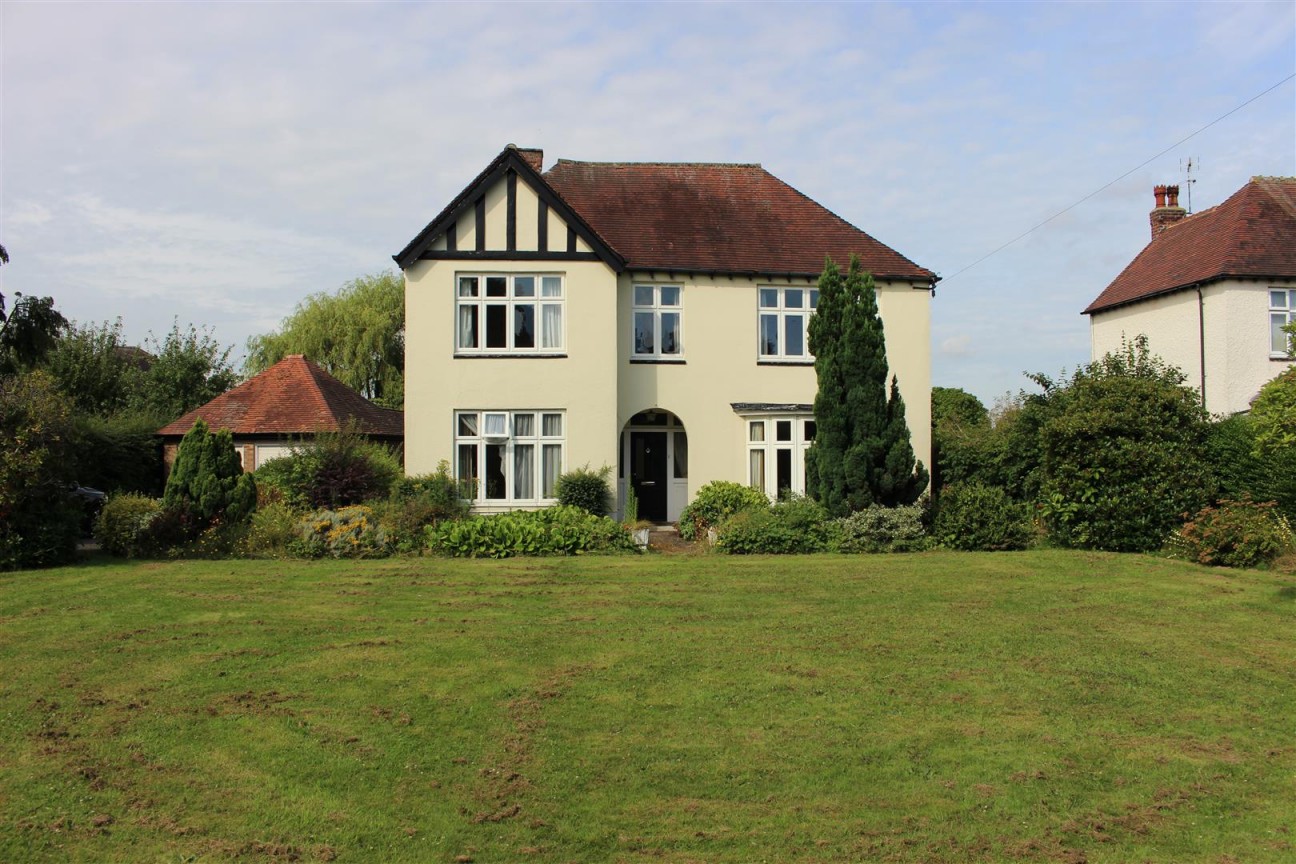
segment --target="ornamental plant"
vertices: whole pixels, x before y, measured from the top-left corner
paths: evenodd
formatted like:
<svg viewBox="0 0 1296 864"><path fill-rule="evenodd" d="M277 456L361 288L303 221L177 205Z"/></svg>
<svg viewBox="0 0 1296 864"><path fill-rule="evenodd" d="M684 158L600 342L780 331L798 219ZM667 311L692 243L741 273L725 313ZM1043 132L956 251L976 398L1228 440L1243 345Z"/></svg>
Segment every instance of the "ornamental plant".
<svg viewBox="0 0 1296 864"><path fill-rule="evenodd" d="M764 493L749 486L727 481L714 481L703 486L694 499L682 511L679 522L679 534L683 539L692 540L705 536L708 528L717 526L735 514L745 510L756 510L769 508L769 500Z"/></svg>
<svg viewBox="0 0 1296 864"><path fill-rule="evenodd" d="M1168 545L1170 553L1204 565L1232 567L1257 567L1270 563L1283 554L1296 550L1291 527L1286 518L1279 513L1274 502L1255 502L1246 498L1239 500L1222 500L1217 505L1204 508L1173 535Z"/></svg>
<svg viewBox="0 0 1296 864"><path fill-rule="evenodd" d="M228 429L212 434L203 420L199 419L181 441L163 497L163 504L168 510L183 506L189 509L201 531L217 519L227 523L245 522L256 506L256 487L251 475L243 473L241 462Z"/></svg>

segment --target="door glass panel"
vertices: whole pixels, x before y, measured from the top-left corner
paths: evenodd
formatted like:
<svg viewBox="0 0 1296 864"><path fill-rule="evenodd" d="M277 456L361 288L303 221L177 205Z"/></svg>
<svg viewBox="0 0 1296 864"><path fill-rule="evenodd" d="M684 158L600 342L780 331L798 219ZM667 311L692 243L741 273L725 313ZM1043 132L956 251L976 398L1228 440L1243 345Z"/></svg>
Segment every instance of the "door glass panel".
<svg viewBox="0 0 1296 864"><path fill-rule="evenodd" d="M673 459L674 467L673 476L677 479L684 479L688 477L688 453L686 432L676 430L673 434Z"/></svg>

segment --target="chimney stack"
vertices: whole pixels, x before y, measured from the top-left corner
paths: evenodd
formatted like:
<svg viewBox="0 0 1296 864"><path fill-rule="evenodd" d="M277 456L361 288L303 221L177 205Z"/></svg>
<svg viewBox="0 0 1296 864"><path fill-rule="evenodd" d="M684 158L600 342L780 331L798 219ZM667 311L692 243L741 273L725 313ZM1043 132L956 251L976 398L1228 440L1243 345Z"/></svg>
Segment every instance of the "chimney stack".
<svg viewBox="0 0 1296 864"><path fill-rule="evenodd" d="M1155 207L1150 214L1151 235L1154 240L1166 228L1183 220L1186 216L1186 210L1178 205L1179 186L1156 185L1154 189Z"/></svg>
<svg viewBox="0 0 1296 864"><path fill-rule="evenodd" d="M543 158L543 150L530 148L517 148L518 152L523 158L533 168L538 172L542 172Z"/></svg>

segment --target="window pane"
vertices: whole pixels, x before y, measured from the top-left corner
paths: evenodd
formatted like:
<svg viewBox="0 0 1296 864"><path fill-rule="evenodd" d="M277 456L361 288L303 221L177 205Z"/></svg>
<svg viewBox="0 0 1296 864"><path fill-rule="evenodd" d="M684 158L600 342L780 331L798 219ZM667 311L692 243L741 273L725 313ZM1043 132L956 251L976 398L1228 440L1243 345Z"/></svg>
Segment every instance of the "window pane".
<svg viewBox="0 0 1296 864"><path fill-rule="evenodd" d="M1270 305L1272 308L1279 309L1287 308L1288 302L1288 295L1286 291L1270 291Z"/></svg>
<svg viewBox="0 0 1296 864"><path fill-rule="evenodd" d="M478 277L460 277L459 282L459 297L477 297L479 289Z"/></svg>
<svg viewBox="0 0 1296 864"><path fill-rule="evenodd" d="M554 498L556 481L561 472L562 460L562 444L545 444L542 449L542 498ZM554 415L545 415L547 418Z"/></svg>
<svg viewBox="0 0 1296 864"><path fill-rule="evenodd" d="M507 434L507 414L496 412L485 413L484 428L484 434L488 436L503 436Z"/></svg>
<svg viewBox="0 0 1296 864"><path fill-rule="evenodd" d="M635 286L634 291L634 305L639 306L650 306L654 305L654 288L651 286Z"/></svg>
<svg viewBox="0 0 1296 864"><path fill-rule="evenodd" d="M776 441L792 441L792 424L790 420L780 420L776 422Z"/></svg>
<svg viewBox="0 0 1296 864"><path fill-rule="evenodd" d="M1276 353L1285 353L1288 349L1289 341L1289 337L1282 329L1287 323L1287 313L1271 313L1271 352Z"/></svg>
<svg viewBox="0 0 1296 864"><path fill-rule="evenodd" d="M765 423L762 421L751 421L749 424L749 440L753 442L763 442L765 439Z"/></svg>
<svg viewBox="0 0 1296 864"><path fill-rule="evenodd" d="M678 479L684 479L688 477L688 453L686 432L676 430L673 434L674 477Z"/></svg>
<svg viewBox="0 0 1296 864"><path fill-rule="evenodd" d="M635 321L635 354L651 354L655 352L655 346L653 329L654 323L654 314L650 312L637 312L634 317Z"/></svg>
<svg viewBox="0 0 1296 864"><path fill-rule="evenodd" d="M534 413L514 414L514 437L535 437Z"/></svg>
<svg viewBox="0 0 1296 864"><path fill-rule="evenodd" d="M659 288L660 296L660 304L663 306L679 306L680 286L662 286Z"/></svg>
<svg viewBox="0 0 1296 864"><path fill-rule="evenodd" d="M534 482L535 466L534 462L535 444L519 444L514 446L514 498L518 500L530 500L534 498Z"/></svg>
<svg viewBox="0 0 1296 864"><path fill-rule="evenodd" d="M561 277L551 276L544 276L542 280L541 292L543 297L560 297L562 294L562 281Z"/></svg>
<svg viewBox="0 0 1296 864"><path fill-rule="evenodd" d="M777 289L759 289L759 306L763 308L776 308L778 305L778 293Z"/></svg>
<svg viewBox="0 0 1296 864"><path fill-rule="evenodd" d="M485 487L485 499L490 500L502 500L506 498L507 489L504 465L504 445L488 444L485 447L484 471Z"/></svg>
<svg viewBox="0 0 1296 864"><path fill-rule="evenodd" d="M819 291L814 289L809 291L809 308L813 309L817 308L817 304L819 299Z"/></svg>
<svg viewBox="0 0 1296 864"><path fill-rule="evenodd" d="M671 355L679 354L681 350L680 313L676 312L661 312L662 340L661 353Z"/></svg>
<svg viewBox="0 0 1296 864"><path fill-rule="evenodd" d="M788 315L784 319L785 342L784 353L788 356L802 356L804 352L803 341L804 337L803 324L803 315Z"/></svg>
<svg viewBox="0 0 1296 864"><path fill-rule="evenodd" d="M507 277L499 276L492 277L486 277L486 296L491 297L503 297L507 296Z"/></svg>
<svg viewBox="0 0 1296 864"><path fill-rule="evenodd" d="M777 476L777 483L776 488L778 497L783 498L792 488L792 451L788 448L779 448L776 452Z"/></svg>
<svg viewBox="0 0 1296 864"><path fill-rule="evenodd" d="M476 413L463 413L459 415L458 430L458 435L463 436L475 437L478 433L478 417Z"/></svg>
<svg viewBox="0 0 1296 864"><path fill-rule="evenodd" d="M765 487L765 451L757 449L749 451L749 485L760 490L764 491Z"/></svg>
<svg viewBox="0 0 1296 864"><path fill-rule="evenodd" d="M779 354L778 315L760 315L760 355L775 356Z"/></svg>
<svg viewBox="0 0 1296 864"><path fill-rule="evenodd" d="M485 338L486 347L503 349L507 348L507 306L498 304L486 305Z"/></svg>
<svg viewBox="0 0 1296 864"><path fill-rule="evenodd" d="M458 448L457 471L456 477L458 481L459 497L471 499L476 498L478 493L477 485L478 477L478 448L476 444L461 444Z"/></svg>
<svg viewBox="0 0 1296 864"><path fill-rule="evenodd" d="M514 297L535 297L535 276L514 276Z"/></svg>
<svg viewBox="0 0 1296 864"><path fill-rule="evenodd" d="M817 426L816 421L810 420L804 422L804 435L803 440L806 442L813 442L817 432Z"/></svg>
<svg viewBox="0 0 1296 864"><path fill-rule="evenodd" d="M460 306L459 311L459 324L457 332L458 348L479 348L478 337L478 326L479 306L475 304Z"/></svg>
<svg viewBox="0 0 1296 864"><path fill-rule="evenodd" d="M542 340L541 347L545 349L557 349L562 347L562 306L555 303L547 303L542 305Z"/></svg>
<svg viewBox="0 0 1296 864"><path fill-rule="evenodd" d="M800 289L784 289L784 308L797 309L803 308L803 291Z"/></svg>
<svg viewBox="0 0 1296 864"><path fill-rule="evenodd" d="M562 423L563 415L554 413L547 413L543 415L542 424L542 434L547 437L558 437L562 435Z"/></svg>
<svg viewBox="0 0 1296 864"><path fill-rule="evenodd" d="M535 348L535 304L516 304L514 308L514 348Z"/></svg>

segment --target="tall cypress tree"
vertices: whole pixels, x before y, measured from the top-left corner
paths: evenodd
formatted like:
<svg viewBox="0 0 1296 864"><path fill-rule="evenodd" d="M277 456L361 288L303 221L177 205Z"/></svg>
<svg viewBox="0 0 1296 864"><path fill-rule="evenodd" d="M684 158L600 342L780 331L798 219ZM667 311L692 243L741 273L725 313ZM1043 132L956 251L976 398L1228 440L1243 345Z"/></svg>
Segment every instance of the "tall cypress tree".
<svg viewBox="0 0 1296 864"><path fill-rule="evenodd" d="M820 297L816 313L809 323L809 346L816 359L817 393L814 408L817 429L816 440L807 454L807 489L830 513L840 516L872 505L891 506L913 503L927 486L928 474L922 463L915 461L897 380L892 376L889 394L884 332L876 301L876 290L872 275L864 272L857 256L852 256L845 279L830 258L819 280Z"/></svg>

